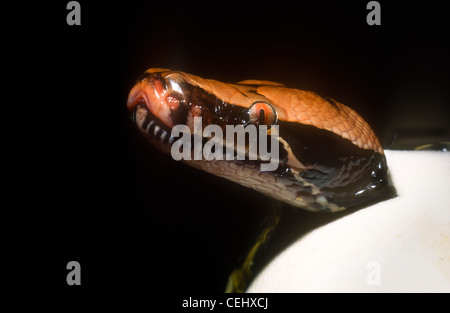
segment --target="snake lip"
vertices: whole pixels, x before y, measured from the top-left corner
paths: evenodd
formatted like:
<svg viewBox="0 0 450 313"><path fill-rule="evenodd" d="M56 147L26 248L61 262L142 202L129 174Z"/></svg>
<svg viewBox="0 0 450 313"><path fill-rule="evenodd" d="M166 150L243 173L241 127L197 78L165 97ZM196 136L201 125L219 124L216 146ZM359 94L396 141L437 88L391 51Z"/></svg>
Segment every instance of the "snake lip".
<svg viewBox="0 0 450 313"><path fill-rule="evenodd" d="M131 115L132 122L137 126L139 130L149 137L153 142L161 144L165 146L171 146L176 138L171 136L171 129L160 120L160 119L150 112L145 104L146 103L138 103L134 108Z"/></svg>

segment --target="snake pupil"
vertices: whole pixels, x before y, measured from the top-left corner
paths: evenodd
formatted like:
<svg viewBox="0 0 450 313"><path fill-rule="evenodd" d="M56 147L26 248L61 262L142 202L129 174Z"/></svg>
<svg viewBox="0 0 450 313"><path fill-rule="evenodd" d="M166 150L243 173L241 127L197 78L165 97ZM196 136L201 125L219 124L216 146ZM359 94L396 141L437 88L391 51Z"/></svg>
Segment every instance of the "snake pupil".
<svg viewBox="0 0 450 313"><path fill-rule="evenodd" d="M259 125L264 125L265 119L265 113L264 109L261 108L259 114L260 112L259 117Z"/></svg>

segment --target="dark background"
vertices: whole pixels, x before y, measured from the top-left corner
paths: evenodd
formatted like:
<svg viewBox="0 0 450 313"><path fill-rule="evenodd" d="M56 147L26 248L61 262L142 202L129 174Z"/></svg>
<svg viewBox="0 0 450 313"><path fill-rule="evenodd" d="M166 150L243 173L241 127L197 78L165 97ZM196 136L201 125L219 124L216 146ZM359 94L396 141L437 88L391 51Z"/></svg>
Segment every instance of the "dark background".
<svg viewBox="0 0 450 313"><path fill-rule="evenodd" d="M368 121L386 148L411 149L419 145L449 140L450 68L446 10L439 2L427 1L420 5L406 1L381 1L381 26L367 26L367 1L221 2L191 3L187 1L81 1L81 26L67 26L66 1L51 3L32 2L5 9L5 66L12 65L7 84L2 123L5 151L2 219L2 286L6 289L51 290L93 290L222 291L231 270L256 233L269 209L268 199L257 193L194 170L141 145L130 126L125 106L128 93L138 76L149 67L165 67L230 82L253 78L277 81L292 87L319 92L352 107ZM296 236L336 217L305 212L292 213L297 223ZM69 287L66 283L66 264L72 259L81 263L82 286Z"/></svg>

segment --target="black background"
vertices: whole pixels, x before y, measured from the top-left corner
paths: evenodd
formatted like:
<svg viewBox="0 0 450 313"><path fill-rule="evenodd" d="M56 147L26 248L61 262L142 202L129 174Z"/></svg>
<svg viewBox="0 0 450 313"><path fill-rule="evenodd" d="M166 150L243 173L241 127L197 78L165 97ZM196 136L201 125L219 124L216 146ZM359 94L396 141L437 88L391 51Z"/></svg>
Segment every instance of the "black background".
<svg viewBox="0 0 450 313"><path fill-rule="evenodd" d="M446 11L439 2L428 1L420 5L407 1L381 1L381 27L366 24L366 1L220 2L191 3L187 1L81 1L81 27L66 24L66 0L52 3L30 2L5 9L5 66L12 66L12 72L8 72L2 123L5 151L2 219L2 286L7 289L50 290L90 290L223 291L227 277L242 251L246 248L268 209L268 200L257 193L194 170L141 145L130 126L125 106L128 93L137 77L149 67L165 67L230 82L246 79L263 79L277 81L296 88L321 92L355 109L369 122L386 148L411 149L421 144L449 140L450 68ZM296 236L335 217L298 212ZM83 285L70 287L66 283L66 264L73 259L81 263Z"/></svg>

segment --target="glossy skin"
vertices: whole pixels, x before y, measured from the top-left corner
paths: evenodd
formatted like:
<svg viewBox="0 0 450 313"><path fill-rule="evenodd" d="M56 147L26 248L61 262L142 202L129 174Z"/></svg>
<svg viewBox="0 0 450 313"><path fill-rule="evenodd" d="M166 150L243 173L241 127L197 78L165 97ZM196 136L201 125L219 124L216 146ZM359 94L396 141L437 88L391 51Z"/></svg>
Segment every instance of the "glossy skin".
<svg viewBox="0 0 450 313"><path fill-rule="evenodd" d="M169 135L174 125L187 125L193 133L194 117L202 117L203 128L211 124L219 125L225 130L225 125L279 125L279 143L281 163L275 172L259 172L258 161L205 161L185 161L192 166L257 190L271 197L310 211L337 211L351 207L359 207L394 197L396 192L390 180L383 150L376 136L367 123L354 111L340 103L312 92L288 88L274 82L250 80L232 84L202 78L186 73L164 69L150 69L143 74L130 92L127 105L137 126L147 137L150 142L167 153L175 139Z"/></svg>

